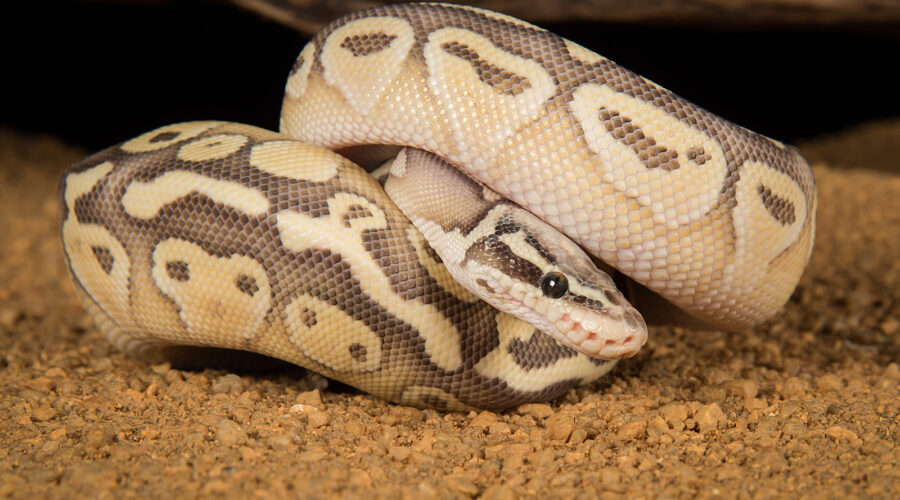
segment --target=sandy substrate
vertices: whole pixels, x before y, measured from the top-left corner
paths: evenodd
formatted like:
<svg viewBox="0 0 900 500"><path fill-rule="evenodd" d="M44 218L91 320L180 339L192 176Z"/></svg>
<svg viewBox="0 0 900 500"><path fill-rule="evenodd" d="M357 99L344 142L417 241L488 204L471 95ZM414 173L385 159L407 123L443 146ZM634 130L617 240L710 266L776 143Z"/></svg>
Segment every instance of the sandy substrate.
<svg viewBox="0 0 900 500"><path fill-rule="evenodd" d="M290 495L419 498L586 496L651 498L722 497L892 497L900 488L900 145L900 121L873 124L802 146L813 162L819 189L818 235L812 261L792 299L779 316L745 334L654 327L643 353L623 363L598 383L571 392L550 404L525 405L507 413L446 413L400 407L345 389L310 390L295 370L270 374L176 370L166 365L150 366L113 351L79 306L66 275L56 232L56 182L61 170L84 154L49 138L0 131L0 493L0 498L90 498L247 496L270 498Z"/></svg>

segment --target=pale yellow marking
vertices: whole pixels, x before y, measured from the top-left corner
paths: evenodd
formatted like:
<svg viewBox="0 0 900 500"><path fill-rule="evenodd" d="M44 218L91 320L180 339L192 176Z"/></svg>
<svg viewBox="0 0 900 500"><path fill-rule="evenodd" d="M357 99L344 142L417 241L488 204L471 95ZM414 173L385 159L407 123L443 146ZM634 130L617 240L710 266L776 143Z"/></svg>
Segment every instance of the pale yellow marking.
<svg viewBox="0 0 900 500"><path fill-rule="evenodd" d="M220 257L209 254L196 244L178 239L171 238L159 243L153 251L151 276L159 289L177 305L180 317L193 341L200 344L235 347L253 339L264 324L264 320L271 304L271 291L269 281L262 264L247 256L239 255ZM187 263L189 280L179 281L169 275L166 265L171 262ZM252 296L242 291L237 283L242 276L253 280L258 289Z"/></svg>
<svg viewBox="0 0 900 500"><path fill-rule="evenodd" d="M198 122L187 122L168 125L143 134L122 144L120 147L123 151L134 153L148 152L163 149L175 143L197 136L214 127L224 124L226 122L212 121L202 121ZM152 141L163 134L174 134L172 138L156 141Z"/></svg>
<svg viewBox="0 0 900 500"><path fill-rule="evenodd" d="M499 201L504 198L502 196L486 186L482 186L482 198L487 201L493 203Z"/></svg>
<svg viewBox="0 0 900 500"><path fill-rule="evenodd" d="M130 314L128 280L131 264L128 255L123 246L110 232L100 225L78 223L72 216L64 222L62 229L62 240L69 258L72 271L85 289L104 311L118 322L122 322L125 329L130 322ZM100 265L93 251L94 246L108 251L114 260L111 271L108 275Z"/></svg>
<svg viewBox="0 0 900 500"><path fill-rule="evenodd" d="M574 42L564 39L564 42L570 56L586 64L594 64L605 61L608 59Z"/></svg>
<svg viewBox="0 0 900 500"><path fill-rule="evenodd" d="M507 245L514 254L523 259L533 264L543 270L555 267L540 254L537 249L526 241L527 232L523 229L512 233L507 233L499 236L499 240Z"/></svg>
<svg viewBox="0 0 900 500"><path fill-rule="evenodd" d="M192 141L182 146L177 155L178 159L185 161L198 162L211 161L225 158L235 153L248 142L248 138L243 135L227 134L220 134Z"/></svg>
<svg viewBox="0 0 900 500"><path fill-rule="evenodd" d="M127 187L121 201L126 212L133 217L144 219L151 219L165 206L193 192L202 194L217 202L233 207L250 216L264 215L269 210L269 202L263 194L236 182L218 180L188 171L177 170L168 172L148 182L135 181Z"/></svg>
<svg viewBox="0 0 900 500"><path fill-rule="evenodd" d="M378 178L378 171L385 167L383 166L389 165L388 170L389 174L398 178L402 178L406 175L407 169L407 159L406 150L402 149L393 160L388 160L382 167L372 172L373 178Z"/></svg>
<svg viewBox="0 0 900 500"><path fill-rule="evenodd" d="M485 168L495 153L493 148L484 145L502 145L521 128L537 118L543 108L543 103L557 91L550 75L537 62L502 51L488 39L468 30L453 28L443 28L430 33L424 52L428 73L428 85L433 95L439 99L447 112L446 119L460 152L455 157L458 162L471 165L475 168ZM498 67L527 79L531 86L517 95L502 94L480 80L479 74L470 62L445 52L441 46L452 42L461 43L478 53L480 58Z"/></svg>
<svg viewBox="0 0 900 500"><path fill-rule="evenodd" d="M308 42L297 58L303 58L303 63L297 71L288 78L285 88L285 92L288 97L295 99L302 97L306 90L310 71L313 65L313 61L316 48L315 42Z"/></svg>
<svg viewBox="0 0 900 500"><path fill-rule="evenodd" d="M370 17L349 22L332 32L326 40L321 53L320 59L324 69L324 77L326 82L340 90L350 105L360 114L367 115L375 108L388 87L401 70L403 61L407 56L415 41L413 29L406 20L393 17ZM367 55L355 56L347 49L340 47L346 37L380 33L396 36L387 47L380 51Z"/></svg>
<svg viewBox="0 0 900 500"><path fill-rule="evenodd" d="M286 310L288 318L287 327L292 342L312 359L338 372L370 372L379 369L382 356L381 340L366 324L352 317L340 308L309 295L300 295L291 301ZM361 362L351 355L351 348L355 343L365 349L365 359ZM306 325L310 318L314 318L312 327Z"/></svg>
<svg viewBox="0 0 900 500"><path fill-rule="evenodd" d="M530 324L507 314L499 313L496 319L500 343L474 366L475 370L484 377L495 377L505 381L511 389L526 392L539 391L550 385L575 378L581 379L582 383L588 383L607 373L616 362L612 362L599 366L590 361L588 357L580 354L576 356L564 358L548 366L529 370L522 369L508 351L508 347L513 339L519 339L523 342L528 342L532 335L544 335Z"/></svg>
<svg viewBox="0 0 900 500"><path fill-rule="evenodd" d="M251 149L250 161L251 165L263 171L276 176L311 182L324 182L335 177L338 171L340 157L334 153L317 146L293 140L278 140L266 142L255 146Z"/></svg>
<svg viewBox="0 0 900 500"><path fill-rule="evenodd" d="M277 226L284 246L297 253L311 248L332 250L349 263L363 290L367 295L417 330L425 341L425 349L434 364L446 370L453 370L461 366L460 335L452 323L435 306L405 299L394 291L388 278L366 250L362 238L363 231L385 229L387 225L385 214L379 207L365 198L351 193L337 193L328 202L330 215L314 218L306 214L290 211L282 211L277 214ZM368 210L372 215L368 217L347 219L349 229L344 224L343 217L353 206L360 206Z"/></svg>
<svg viewBox="0 0 900 500"><path fill-rule="evenodd" d="M489 211L481 222L465 236L458 227L446 233L440 225L426 218L413 214L407 215L413 223L429 242L433 248L438 249L445 265L458 267L465 258L467 249L475 242L494 233L497 222L505 212L505 208L501 206L496 206Z"/></svg>
<svg viewBox="0 0 900 500"><path fill-rule="evenodd" d="M106 161L95 166L78 173L71 173L66 176L66 187L64 195L65 202L69 212L69 218L74 218L74 210L75 200L79 197L91 191L101 179L114 169L114 163L110 161Z"/></svg>
<svg viewBox="0 0 900 500"><path fill-rule="evenodd" d="M117 322L121 328L126 329L132 324L129 305L128 279L131 268L130 259L122 244L105 227L95 224L84 224L77 221L74 210L76 200L91 191L97 183L113 169L113 163L108 161L78 173L72 173L67 176L64 198L68 211L68 215L62 226L62 242L69 259L70 267L77 280L103 311ZM96 247L107 250L114 260L110 273L106 273L98 261L93 249Z"/></svg>
<svg viewBox="0 0 900 500"><path fill-rule="evenodd" d="M439 286L461 301L468 303L478 302L479 298L470 292L458 282L453 277L445 266L433 259L426 249L427 242L422 234L416 228L412 227L407 229L407 238L415 249L418 260L427 270L430 276L436 280Z"/></svg>
<svg viewBox="0 0 900 500"><path fill-rule="evenodd" d="M743 165L736 191L737 205L733 211L734 225L737 235L736 247L738 261L758 259L761 264L768 265L799 238L805 224L807 213L806 197L799 185L788 176L769 167L763 162L746 161ZM792 224L784 225L774 218L762 202L757 190L760 184L770 189L774 195L793 204L796 218ZM764 275L758 268L753 273Z"/></svg>
<svg viewBox="0 0 900 500"><path fill-rule="evenodd" d="M575 90L570 108L581 124L591 151L598 157L603 181L653 212L651 219L659 218L670 230L702 218L718 200L720 189L727 173L725 155L718 143L702 131L682 122L657 106L615 91L610 87L586 83ZM617 112L643 130L646 135L655 139L656 144L678 152L679 169L671 170L660 168L647 168L634 151L607 131L600 119L598 110L602 107ZM700 146L711 158L701 165L687 159L687 149ZM632 221L624 218L617 226L624 228ZM601 187L597 185L595 198L602 198Z"/></svg>

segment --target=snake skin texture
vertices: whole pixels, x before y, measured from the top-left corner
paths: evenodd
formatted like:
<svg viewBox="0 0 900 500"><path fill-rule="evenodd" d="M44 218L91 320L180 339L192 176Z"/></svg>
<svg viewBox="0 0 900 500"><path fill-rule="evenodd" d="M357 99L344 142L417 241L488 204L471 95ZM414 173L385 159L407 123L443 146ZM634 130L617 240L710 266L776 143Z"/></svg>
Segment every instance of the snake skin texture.
<svg viewBox="0 0 900 500"><path fill-rule="evenodd" d="M788 300L808 260L814 239L816 196L811 168L795 149L739 127L688 102L663 88L570 41L508 16L462 6L409 4L378 7L343 17L322 29L301 52L287 83L280 130L288 135L338 151L369 144L396 144L430 150L559 229L601 260L663 297L707 326L729 329L745 329L771 316Z"/></svg>
<svg viewBox="0 0 900 500"><path fill-rule="evenodd" d="M607 269L621 272L661 298L660 302L704 325L731 329L750 327L777 312L789 297L810 257L815 227L816 192L810 167L794 148L730 124L593 52L508 15L444 4L393 4L347 15L327 25L302 51L287 80L280 134L230 122L189 122L162 127L75 163L59 185L61 237L78 294L100 329L119 349L150 361L179 360L196 354L197 347L254 352L303 366L393 402L444 409L503 408L557 397L570 388L597 379L647 341L644 321L615 289L610 278L590 265L576 264L593 278L571 278L568 298L580 289L596 294L577 299L603 314L600 339L615 348L584 348L497 310L477 298L496 289L483 267L504 260L515 263L501 274L527 280L536 292L551 296L542 280L560 258L555 255L576 244L559 235L558 243L535 243L531 235L550 235L552 230L511 228L490 220L491 209L511 201L577 242ZM434 176L435 190L425 185L397 189L397 201L349 157L372 169L404 146L399 158L432 155L449 166L451 178ZM445 266L484 270L457 282ZM489 240L509 259L479 258ZM423 206L425 199L472 201ZM483 226L486 238L467 238L472 228Z"/></svg>
<svg viewBox="0 0 900 500"><path fill-rule="evenodd" d="M561 345L527 323L495 310L456 284L420 234L367 173L337 154L254 127L216 122L193 122L163 127L91 156L71 167L62 184L62 238L79 293L100 328L121 350L155 362L178 356L172 345L207 346L255 352L298 364L391 401L436 408L503 408L558 396L570 388L605 374L615 363L587 357Z"/></svg>

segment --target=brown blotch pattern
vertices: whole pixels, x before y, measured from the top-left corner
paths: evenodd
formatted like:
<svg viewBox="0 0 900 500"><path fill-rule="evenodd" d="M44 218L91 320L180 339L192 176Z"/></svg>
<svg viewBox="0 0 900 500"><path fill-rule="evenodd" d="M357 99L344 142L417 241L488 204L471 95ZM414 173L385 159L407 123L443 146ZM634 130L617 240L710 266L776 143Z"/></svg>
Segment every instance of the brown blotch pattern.
<svg viewBox="0 0 900 500"><path fill-rule="evenodd" d="M355 219L363 219L368 218L373 216L372 212L367 208L360 205L351 205L347 210L342 216L342 224L346 227L351 227L350 220Z"/></svg>
<svg viewBox="0 0 900 500"><path fill-rule="evenodd" d="M519 339L514 339L508 344L507 351L521 368L526 371L546 367L562 359L572 357L577 355L576 351L560 344L550 336L541 332L535 332L526 343Z"/></svg>
<svg viewBox="0 0 900 500"><path fill-rule="evenodd" d="M630 147L644 165L648 168L661 168L667 170L675 170L680 166L677 160L678 155L677 151L669 151L666 147L658 145L653 137L647 137L641 128L632 122L630 118L622 115L616 111L601 107L599 111L600 119L606 129L610 133L619 141Z"/></svg>
<svg viewBox="0 0 900 500"><path fill-rule="evenodd" d="M148 141L150 143L166 142L177 138L180 134L181 136L180 132L166 131L168 132L163 132L156 135Z"/></svg>
<svg viewBox="0 0 900 500"><path fill-rule="evenodd" d="M477 284L486 290L490 293L494 293L496 291L491 287L490 287L486 280L482 279L483 278L480 278L476 279L476 284Z"/></svg>
<svg viewBox="0 0 900 500"><path fill-rule="evenodd" d="M106 274L110 274L114 265L115 260L108 248L96 246L92 246L92 251L98 263Z"/></svg>
<svg viewBox="0 0 900 500"><path fill-rule="evenodd" d="M530 81L524 77L492 64L481 58L478 53L467 45L459 42L453 41L441 45L441 49L449 54L467 61L477 72L480 80L485 84L489 85L500 93L516 96L531 88Z"/></svg>
<svg viewBox="0 0 900 500"><path fill-rule="evenodd" d="M317 319L315 311L311 310L308 308L303 308L303 309L300 315L300 319L307 328L313 328L317 323Z"/></svg>
<svg viewBox="0 0 900 500"><path fill-rule="evenodd" d="M757 186L757 191L763 204L772 216L783 225L793 224L796 220L795 207L793 203L776 195L767 187L761 184Z"/></svg>
<svg viewBox="0 0 900 500"><path fill-rule="evenodd" d="M349 346L349 352L352 358L360 363L365 363L367 358L367 351L366 347L358 343L355 343Z"/></svg>
<svg viewBox="0 0 900 500"><path fill-rule="evenodd" d="M395 35L390 35L380 32L348 36L341 42L340 47L348 50L356 57L365 56L383 51L385 48L389 47L392 41L398 37Z"/></svg>
<svg viewBox="0 0 900 500"><path fill-rule="evenodd" d="M170 261L166 263L166 272L171 279L182 282L187 282L190 278L189 266L187 262L181 261Z"/></svg>
<svg viewBox="0 0 900 500"><path fill-rule="evenodd" d="M711 154L707 153L703 147L698 146L689 148L686 152L688 159L694 162L699 165L702 165L711 160L712 158Z"/></svg>
<svg viewBox="0 0 900 500"><path fill-rule="evenodd" d="M305 61L305 59L301 54L295 61L293 65L290 70L289 75L293 76L294 75L298 72L303 65Z"/></svg>
<svg viewBox="0 0 900 500"><path fill-rule="evenodd" d="M244 274L240 274L236 280L236 285L240 291L252 297L259 291L259 286L256 279L250 276Z"/></svg>

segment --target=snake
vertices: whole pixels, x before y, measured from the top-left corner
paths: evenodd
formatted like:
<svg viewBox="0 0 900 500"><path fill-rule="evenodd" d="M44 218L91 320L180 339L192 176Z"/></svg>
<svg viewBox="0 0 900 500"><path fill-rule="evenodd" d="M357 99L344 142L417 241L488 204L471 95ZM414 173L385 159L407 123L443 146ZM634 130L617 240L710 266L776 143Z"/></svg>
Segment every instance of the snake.
<svg viewBox="0 0 900 500"><path fill-rule="evenodd" d="M775 314L788 301L809 259L815 235L816 191L811 168L795 148L729 122L582 46L519 19L466 5L416 3L386 5L348 14L329 23L305 45L287 76L279 132L231 122L201 121L166 125L87 157L65 170L59 188L60 234L75 291L101 332L121 351L152 362L189 360L206 353L224 357L253 353L294 363L394 403L449 410L504 409L530 402L547 401L607 374L617 361L637 354L647 339L647 320L729 330L749 329Z"/></svg>

